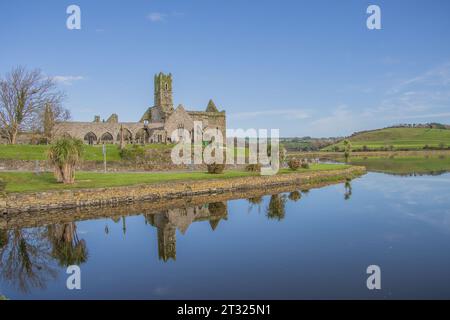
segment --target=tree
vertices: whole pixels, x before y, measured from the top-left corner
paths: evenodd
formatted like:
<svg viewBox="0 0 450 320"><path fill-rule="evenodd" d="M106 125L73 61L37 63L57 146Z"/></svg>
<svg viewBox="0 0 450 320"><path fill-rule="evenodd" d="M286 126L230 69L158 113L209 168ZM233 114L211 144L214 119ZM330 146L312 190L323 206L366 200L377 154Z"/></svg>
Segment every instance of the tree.
<svg viewBox="0 0 450 320"><path fill-rule="evenodd" d="M18 132L22 130L33 128L33 123L37 115L44 110L46 105L49 104L56 106L60 104L64 96L63 93L56 90L56 84L53 79L45 76L38 70L27 71L24 67L16 67L4 78L0 78L0 126L2 133L6 137L9 144L15 144Z"/></svg>
<svg viewBox="0 0 450 320"><path fill-rule="evenodd" d="M60 104L56 105L49 103L47 103L42 111L39 112L38 111L36 121L33 122L38 126L32 129L35 131L41 132L46 141L49 142L53 139L53 130L55 123L69 120L71 118L70 111L62 107Z"/></svg>
<svg viewBox="0 0 450 320"><path fill-rule="evenodd" d="M66 184L70 184L74 183L75 177L75 167L80 160L82 156L83 144L82 140L64 137L55 142L48 151L48 157L49 161L53 164L54 168L54 174L57 181Z"/></svg>
<svg viewBox="0 0 450 320"><path fill-rule="evenodd" d="M345 140L343 141L344 147L344 153L345 161L348 162L352 149L352 148L351 144L349 140Z"/></svg>

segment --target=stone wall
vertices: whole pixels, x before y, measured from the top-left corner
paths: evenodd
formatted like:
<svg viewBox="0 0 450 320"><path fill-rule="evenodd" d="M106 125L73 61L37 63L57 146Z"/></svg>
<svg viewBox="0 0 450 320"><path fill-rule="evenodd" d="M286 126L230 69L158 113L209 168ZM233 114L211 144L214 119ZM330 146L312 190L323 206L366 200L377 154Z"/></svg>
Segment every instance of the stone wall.
<svg viewBox="0 0 450 320"><path fill-rule="evenodd" d="M106 134L112 135L114 144L120 141L120 129L122 125L124 130L128 130L131 134L133 142L135 140L138 133L146 128L150 130L164 127L163 123L149 123L147 127L144 127L144 124L139 122L133 123L124 123L102 122L97 123L95 122L64 122L55 124L54 133L56 137L66 134L71 135L69 136L83 140L88 133L93 133L96 138L94 143L101 143L102 136Z"/></svg>
<svg viewBox="0 0 450 320"><path fill-rule="evenodd" d="M364 173L366 168L354 166L343 170L336 170L282 174L271 176L253 176L237 178L171 182L158 184L147 184L119 187L71 190L64 190L30 193L13 193L0 196L0 211L4 214L33 211L45 211L53 209L68 209L78 207L101 206L112 205L124 203L129 204L139 201L153 201L174 199L194 196L219 194L231 191L242 190L265 189L269 187L288 185L300 185L315 182L331 181L353 177Z"/></svg>

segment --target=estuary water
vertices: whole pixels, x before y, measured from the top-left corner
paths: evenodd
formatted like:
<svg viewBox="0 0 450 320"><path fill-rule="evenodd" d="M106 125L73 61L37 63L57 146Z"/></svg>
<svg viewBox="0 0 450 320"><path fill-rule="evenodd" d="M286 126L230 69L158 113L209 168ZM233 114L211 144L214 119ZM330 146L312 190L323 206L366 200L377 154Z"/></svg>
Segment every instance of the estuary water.
<svg viewBox="0 0 450 320"><path fill-rule="evenodd" d="M0 293L11 299L247 299L361 299L450 298L450 174L410 176L399 176L371 172L352 181L309 190L293 190L277 194L224 201L213 199L204 204L187 205L151 212L118 214L111 208L111 217L65 218L63 223L36 221L30 226L14 224L0 230ZM81 290L67 290L67 265L79 265L81 272ZM369 265L378 265L381 271L381 290L368 290L366 283L368 276L366 270Z"/></svg>

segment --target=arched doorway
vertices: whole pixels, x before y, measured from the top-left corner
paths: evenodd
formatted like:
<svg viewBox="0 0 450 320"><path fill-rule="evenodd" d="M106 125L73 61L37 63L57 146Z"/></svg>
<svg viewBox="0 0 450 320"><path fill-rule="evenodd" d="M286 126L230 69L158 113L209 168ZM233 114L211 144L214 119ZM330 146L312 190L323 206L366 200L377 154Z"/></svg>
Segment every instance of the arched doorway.
<svg viewBox="0 0 450 320"><path fill-rule="evenodd" d="M143 128L136 133L135 138L136 142L138 143L142 143L144 144L149 143L150 134L149 133L147 129Z"/></svg>
<svg viewBox="0 0 450 320"><path fill-rule="evenodd" d="M112 134L108 132L104 133L101 137L101 142L107 144L112 144L114 141Z"/></svg>
<svg viewBox="0 0 450 320"><path fill-rule="evenodd" d="M96 143L97 141L97 136L92 132L87 133L84 137L84 140L86 144L92 145Z"/></svg>
<svg viewBox="0 0 450 320"><path fill-rule="evenodd" d="M123 131L123 138L124 142L128 143L132 143L132 134L129 129L124 128ZM120 141L121 137L120 129L118 135L117 133L117 137L116 141Z"/></svg>

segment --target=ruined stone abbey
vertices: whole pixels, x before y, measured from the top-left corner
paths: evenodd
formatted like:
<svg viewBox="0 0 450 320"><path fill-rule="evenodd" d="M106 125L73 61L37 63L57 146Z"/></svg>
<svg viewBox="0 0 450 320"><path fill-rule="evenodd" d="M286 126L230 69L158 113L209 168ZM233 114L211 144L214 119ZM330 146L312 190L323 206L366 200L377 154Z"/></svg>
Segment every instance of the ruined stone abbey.
<svg viewBox="0 0 450 320"><path fill-rule="evenodd" d="M66 135L83 140L86 144L118 143L121 141L128 143L170 143L172 132L182 129L188 130L193 135L194 121L201 121L203 129L219 129L225 138L226 124L226 120L225 111L219 111L212 100L209 101L205 111L187 111L181 104L175 109L173 105L172 82L172 75L160 73L154 76L154 105L146 110L139 122L120 122L116 114L111 115L107 120L101 121L99 116L95 116L94 122L63 122L55 124L54 133L55 137Z"/></svg>

